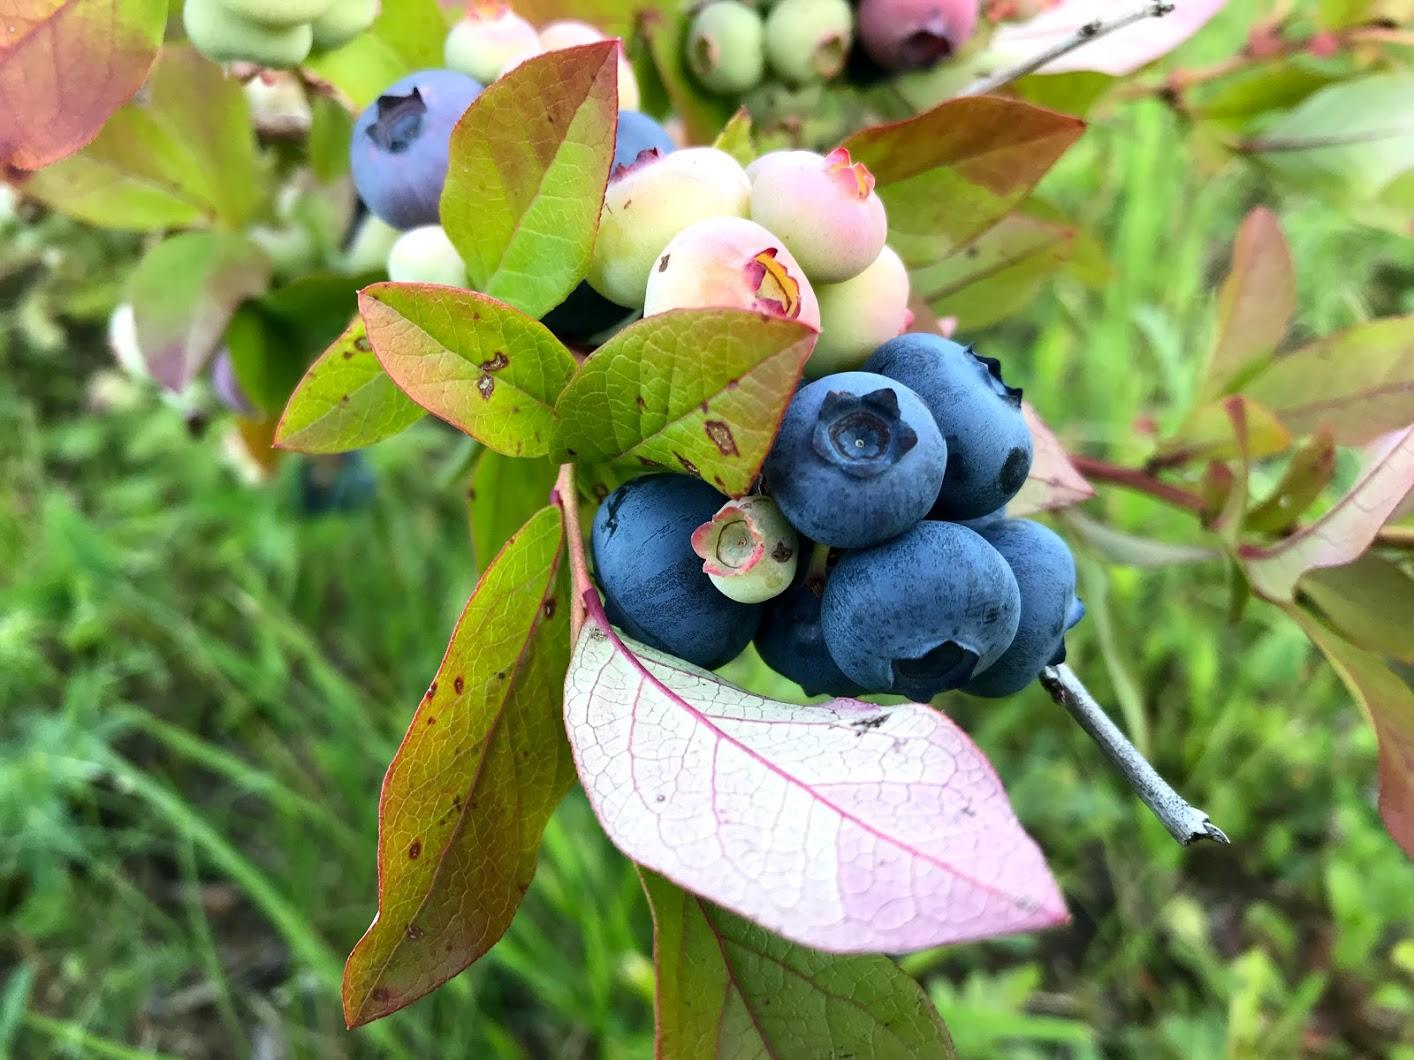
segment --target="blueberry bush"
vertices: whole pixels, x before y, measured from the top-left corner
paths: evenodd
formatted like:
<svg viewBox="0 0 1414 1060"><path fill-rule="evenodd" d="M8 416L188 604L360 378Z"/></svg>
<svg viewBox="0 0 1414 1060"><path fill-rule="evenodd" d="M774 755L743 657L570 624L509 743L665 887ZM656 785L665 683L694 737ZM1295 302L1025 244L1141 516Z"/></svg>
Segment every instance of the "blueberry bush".
<svg viewBox="0 0 1414 1060"><path fill-rule="evenodd" d="M1182 547L1108 529L1080 508L1101 490L1136 492L1186 515L1230 570L1233 619L1261 608L1303 631L1367 715L1379 739L1379 809L1393 843L1414 854L1414 692L1410 691L1414 464L1414 317L1390 315L1324 334L1291 333L1299 267L1275 213L1255 205L1235 232L1207 347L1174 352L1171 406L1138 427L1132 463L1085 456L1064 419L1042 420L1008 350L972 337L1032 304L1062 273L1102 287L1112 276L1098 243L1036 189L1086 132L1085 116L1156 98L1178 115L1199 158L1238 161L1373 228L1408 232L1414 136L1397 118L1410 95L1408 10L1397 0L1271 5L1238 53L1201 68L1147 72L1225 6L1220 0L1125 5L1017 0L714 0L708 3L372 0L76 0L28 5L0 46L0 162L19 199L97 229L139 234L141 252L108 325L114 355L198 420L221 417L252 476L298 458L301 506L311 515L366 508L376 487L364 452L431 415L465 437L477 581L376 798L377 913L343 966L343 1016L360 1027L423 999L489 953L510 927L534 876L550 817L577 782L606 837L633 862L652 913L658 1055L956 1056L938 1007L891 956L1064 926L1069 903L984 752L944 711L943 693L1004 700L1038 682L1082 724L1178 841L1230 839L1159 777L1067 666L1067 637L1087 612L1073 544L1143 567L1182 562ZM1105 350L1106 372L1138 371L1119 347Z"/></svg>

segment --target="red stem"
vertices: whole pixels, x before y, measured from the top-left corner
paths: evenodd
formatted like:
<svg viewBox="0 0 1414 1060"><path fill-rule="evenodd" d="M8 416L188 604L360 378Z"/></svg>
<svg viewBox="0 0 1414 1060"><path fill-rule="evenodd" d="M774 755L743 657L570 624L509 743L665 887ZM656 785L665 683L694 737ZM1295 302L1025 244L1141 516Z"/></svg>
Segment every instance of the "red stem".
<svg viewBox="0 0 1414 1060"><path fill-rule="evenodd" d="M579 514L578 496L573 463L561 465L557 479L553 501L561 508L568 547L572 585L571 616L571 643L577 644L582 627L587 616L585 601L586 593L595 592L589 573Z"/></svg>
<svg viewBox="0 0 1414 1060"><path fill-rule="evenodd" d="M1148 495L1171 505L1201 514L1206 506L1202 497L1194 492L1166 483L1139 469L1123 467L1101 460L1073 455L1072 463L1085 477L1114 484Z"/></svg>

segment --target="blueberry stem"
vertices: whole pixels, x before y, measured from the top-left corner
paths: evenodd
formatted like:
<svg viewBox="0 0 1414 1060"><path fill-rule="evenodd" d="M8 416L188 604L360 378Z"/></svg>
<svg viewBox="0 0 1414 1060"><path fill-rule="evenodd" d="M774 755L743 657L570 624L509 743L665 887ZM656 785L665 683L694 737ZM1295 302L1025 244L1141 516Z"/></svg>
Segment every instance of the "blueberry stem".
<svg viewBox="0 0 1414 1060"><path fill-rule="evenodd" d="M1110 18L1098 18L1079 26L1072 35L1058 42L1037 55L1015 66L992 73L975 81L960 92L959 96L975 96L993 93L1012 82L1037 71L1062 56L1106 35L1152 17L1163 17L1174 10L1175 4L1166 0L1152 0L1125 14Z"/></svg>
<svg viewBox="0 0 1414 1060"><path fill-rule="evenodd" d="M814 543L806 573L806 583L819 595L826 581L830 548L827 544Z"/></svg>
<svg viewBox="0 0 1414 1060"><path fill-rule="evenodd" d="M577 644L582 627L587 617L587 609L584 603L587 593L596 592L589 574L582 527L579 515L578 497L574 465L566 463L560 467L555 486L550 501L561 509L569 554L571 578L571 645Z"/></svg>
<svg viewBox="0 0 1414 1060"><path fill-rule="evenodd" d="M1205 812L1191 805L1176 792L1123 734L1073 671L1065 663L1042 670L1040 682L1055 702L1066 709L1120 771L1139 797L1178 842L1188 845L1198 840L1207 839L1224 844L1231 843L1225 833L1213 823Z"/></svg>

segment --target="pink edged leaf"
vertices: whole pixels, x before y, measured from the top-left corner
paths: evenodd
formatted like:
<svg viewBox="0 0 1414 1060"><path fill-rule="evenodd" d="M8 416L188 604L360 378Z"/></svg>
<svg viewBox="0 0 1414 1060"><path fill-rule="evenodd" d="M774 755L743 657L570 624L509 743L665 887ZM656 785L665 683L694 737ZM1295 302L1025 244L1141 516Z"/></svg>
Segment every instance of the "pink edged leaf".
<svg viewBox="0 0 1414 1060"><path fill-rule="evenodd" d="M983 96L953 99L905 121L863 129L847 139L842 146L873 172L890 218L890 243L910 267L932 265L1009 214L1084 131L1084 121L1009 98Z"/></svg>
<svg viewBox="0 0 1414 1060"><path fill-rule="evenodd" d="M573 771L559 722L560 679L568 662L569 612L559 563L564 542L563 520L558 508L543 508L508 542L483 575L458 622L439 670L416 712L384 780L379 807L378 914L346 962L342 1001L348 1025L357 1026L390 1014L431 992L486 953L505 933L534 874L542 835L551 813L573 783Z"/></svg>
<svg viewBox="0 0 1414 1060"><path fill-rule="evenodd" d="M1226 0L1182 0L1164 17L1144 19L1091 42L1052 61L1040 72L1050 74L1078 71L1095 71L1116 76L1127 75L1182 45L1226 5ZM1060 4L1024 22L1002 25L993 36L990 51L1019 59L1034 56L1072 36L1088 23L1128 12L1134 5L1120 4L1113 0L1064 0Z"/></svg>
<svg viewBox="0 0 1414 1060"><path fill-rule="evenodd" d="M1203 387L1204 397L1215 397L1239 383L1272 356L1286 333L1295 302L1295 275L1290 249L1275 214L1260 206L1246 216L1236 238L1230 270L1219 292L1216 340L1207 365Z"/></svg>
<svg viewBox="0 0 1414 1060"><path fill-rule="evenodd" d="M1280 602L1292 601L1299 578L1308 571L1351 563L1369 548L1379 531L1414 488L1414 424L1383 438L1370 447L1370 458L1357 484L1320 519L1270 547L1242 546L1238 553L1251 586L1263 597Z"/></svg>
<svg viewBox="0 0 1414 1060"><path fill-rule="evenodd" d="M885 956L827 954L798 946L673 885L663 877L639 868L653 917L656 982L656 1056L669 1060L702 1057L868 1057L877 1060L943 1060L957 1056L937 1009L915 980Z"/></svg>
<svg viewBox="0 0 1414 1060"><path fill-rule="evenodd" d="M1288 611L1327 658L1347 688L1365 710L1375 729L1379 742L1379 809L1389 833L1406 853L1414 858L1414 692L1406 681L1388 667L1380 656L1353 645L1334 633L1316 618L1300 608L1288 607Z"/></svg>
<svg viewBox="0 0 1414 1060"><path fill-rule="evenodd" d="M687 889L798 944L833 952L899 952L1050 927L1068 920L1065 904L1039 849L1017 822L998 777L974 744L944 715L922 704L882 707L844 698L806 707L771 701L724 683L709 673L622 638L611 627L593 590L584 593L589 612L566 679L565 720L580 779L606 833L627 856Z"/></svg>
<svg viewBox="0 0 1414 1060"><path fill-rule="evenodd" d="M39 169L78 150L98 133L106 120L140 88L157 53L167 18L168 0L10 0L0 6L0 142L0 173Z"/></svg>
<svg viewBox="0 0 1414 1060"><path fill-rule="evenodd" d="M416 403L494 450L512 456L537 456L547 453L555 419L554 402L576 368L574 358L544 325L508 305L481 294L459 288L426 284L377 283L360 291L359 308L373 349L386 374Z"/></svg>
<svg viewBox="0 0 1414 1060"><path fill-rule="evenodd" d="M538 318L560 304L584 276L592 253L616 139L618 44L606 41L552 52L525 61L484 91L464 114L452 133L448 176L441 202L441 222L465 262L473 287Z"/></svg>
<svg viewBox="0 0 1414 1060"><path fill-rule="evenodd" d="M154 246L140 262L129 283L137 345L155 381L177 393L188 386L215 351L240 303L263 295L270 282L271 265L263 251L245 237L225 232L203 231L175 235Z"/></svg>
<svg viewBox="0 0 1414 1060"><path fill-rule="evenodd" d="M1030 474L1021 491L1008 507L1008 514L1017 517L1063 508L1084 502L1095 495L1095 489L1075 467L1056 435L1028 402L1023 402L1022 410L1033 439L1034 455Z"/></svg>

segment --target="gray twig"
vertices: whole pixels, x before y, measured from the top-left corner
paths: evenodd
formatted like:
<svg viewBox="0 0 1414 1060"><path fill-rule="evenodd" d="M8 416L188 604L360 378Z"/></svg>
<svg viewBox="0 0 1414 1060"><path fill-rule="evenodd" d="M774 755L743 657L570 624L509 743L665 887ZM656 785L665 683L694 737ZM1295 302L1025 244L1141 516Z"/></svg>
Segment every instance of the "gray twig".
<svg viewBox="0 0 1414 1060"><path fill-rule="evenodd" d="M1164 0L1153 0L1128 13L1110 18L1097 18L1081 26L1069 37L1058 42L1039 54L1015 66L990 74L975 81L960 92L959 96L972 96L992 93L1016 80L1036 72L1060 57L1104 36L1149 18L1165 16L1174 10L1175 3Z"/></svg>
<svg viewBox="0 0 1414 1060"><path fill-rule="evenodd" d="M1209 839L1224 844L1231 842L1224 832L1213 823L1205 812L1192 806L1173 789L1123 734L1071 669L1065 663L1042 670L1040 681L1055 702L1067 710L1125 777L1138 796L1177 841L1185 845L1201 839Z"/></svg>

